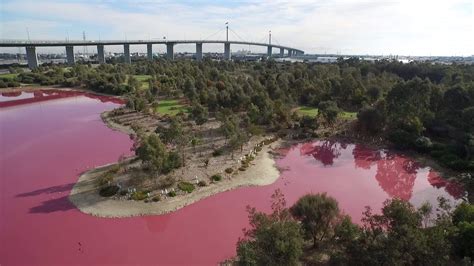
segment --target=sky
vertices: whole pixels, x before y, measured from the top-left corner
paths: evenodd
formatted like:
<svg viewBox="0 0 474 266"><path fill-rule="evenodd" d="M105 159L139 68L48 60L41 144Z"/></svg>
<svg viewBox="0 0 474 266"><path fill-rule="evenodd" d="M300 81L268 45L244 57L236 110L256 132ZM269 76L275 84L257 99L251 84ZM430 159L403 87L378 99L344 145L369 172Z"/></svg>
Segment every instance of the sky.
<svg viewBox="0 0 474 266"><path fill-rule="evenodd" d="M450 55L465 56L474 55L474 0L271 0L240 0L236 1L182 0L6 0L0 0L0 39L28 39L28 33L31 40L36 39L74 40L81 39L84 31L88 40L148 39L225 39L225 22L229 22L229 39L234 40L268 42L268 33L272 31L272 42L301 49L308 53L395 55ZM175 51L186 51L193 52L195 48L191 45L176 45ZM218 52L224 47L209 45L205 45L204 52L214 50ZM263 51L259 48L245 46L232 48L233 51L240 49ZM144 51L146 47L132 46L132 51ZM161 52L165 50L164 45L155 45L154 49ZM11 48L0 48L0 52L19 51ZM121 47L105 47L110 51L121 50ZM45 51L59 48L41 48Z"/></svg>

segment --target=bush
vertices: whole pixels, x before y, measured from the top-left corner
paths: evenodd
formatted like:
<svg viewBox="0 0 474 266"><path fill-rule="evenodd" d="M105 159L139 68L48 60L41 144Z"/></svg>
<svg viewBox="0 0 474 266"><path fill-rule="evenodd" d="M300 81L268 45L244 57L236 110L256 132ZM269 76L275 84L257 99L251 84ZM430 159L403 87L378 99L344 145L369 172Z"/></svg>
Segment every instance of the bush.
<svg viewBox="0 0 474 266"><path fill-rule="evenodd" d="M159 195L157 195L153 197L152 200L153 202L157 202L161 200L161 196Z"/></svg>
<svg viewBox="0 0 474 266"><path fill-rule="evenodd" d="M397 148L402 149L406 149L412 147L413 142L416 138L416 136L404 130L400 129L395 129L389 134L388 138Z"/></svg>
<svg viewBox="0 0 474 266"><path fill-rule="evenodd" d="M213 157L215 157L219 156L223 154L223 150L220 148L215 150L214 150L212 154Z"/></svg>
<svg viewBox="0 0 474 266"><path fill-rule="evenodd" d="M175 191L170 191L170 193L169 191L167 195L170 197L175 197L177 195Z"/></svg>
<svg viewBox="0 0 474 266"><path fill-rule="evenodd" d="M218 174L214 174L216 175L212 175L211 178L212 181L221 181L222 180L222 176Z"/></svg>
<svg viewBox="0 0 474 266"><path fill-rule="evenodd" d="M202 180L198 182L198 186L203 187L207 186L207 183L204 181Z"/></svg>
<svg viewBox="0 0 474 266"><path fill-rule="evenodd" d="M163 178L161 178L158 182L158 186L161 188L168 188L173 186L176 182L175 178L174 178L171 176L167 176Z"/></svg>
<svg viewBox="0 0 474 266"><path fill-rule="evenodd" d="M144 200L144 199L148 198L147 192L143 191L135 191L137 192L133 192L131 196L132 199L138 201Z"/></svg>
<svg viewBox="0 0 474 266"><path fill-rule="evenodd" d="M382 113L374 107L370 106L366 106L359 110L359 111L357 115L358 123L360 129L371 134L375 134L381 131L384 125L384 121L385 119Z"/></svg>
<svg viewBox="0 0 474 266"><path fill-rule="evenodd" d="M431 149L433 145L431 141L428 137L421 136L415 140L415 146L418 151L423 152L427 152Z"/></svg>
<svg viewBox="0 0 474 266"><path fill-rule="evenodd" d="M231 168L226 168L225 171L226 173L231 174L233 171L233 169Z"/></svg>
<svg viewBox="0 0 474 266"><path fill-rule="evenodd" d="M192 183L186 182L180 182L178 185L178 187L179 189L188 193L191 193L195 188L195 187Z"/></svg>
<svg viewBox="0 0 474 266"><path fill-rule="evenodd" d="M299 120L300 127L305 128L312 130L314 130L318 129L319 126L316 119L312 117L305 115L304 114Z"/></svg>
<svg viewBox="0 0 474 266"><path fill-rule="evenodd" d="M114 175L110 172L108 171L103 174L103 175L99 177L98 181L98 185L101 186L108 185L110 181L111 182L112 182L114 178Z"/></svg>
<svg viewBox="0 0 474 266"><path fill-rule="evenodd" d="M243 166L238 169L241 171L245 171L246 169L246 167L243 167Z"/></svg>
<svg viewBox="0 0 474 266"><path fill-rule="evenodd" d="M99 191L99 194L103 197L110 197L114 195L119 191L119 187L115 185L111 185L103 188Z"/></svg>

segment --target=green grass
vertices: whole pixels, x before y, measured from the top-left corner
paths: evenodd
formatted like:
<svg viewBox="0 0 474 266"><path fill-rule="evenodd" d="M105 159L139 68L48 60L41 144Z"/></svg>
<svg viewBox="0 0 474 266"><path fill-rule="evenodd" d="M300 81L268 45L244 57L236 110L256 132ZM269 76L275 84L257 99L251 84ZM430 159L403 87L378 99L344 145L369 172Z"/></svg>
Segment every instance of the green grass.
<svg viewBox="0 0 474 266"><path fill-rule="evenodd" d="M137 79L140 84L140 90L144 90L149 88L149 84L148 82L151 77L151 75L131 75L132 76ZM127 78L125 82L126 83L128 82L128 78L130 75L127 75Z"/></svg>
<svg viewBox="0 0 474 266"><path fill-rule="evenodd" d="M133 75L138 81L143 82L148 82L151 77L151 75Z"/></svg>
<svg viewBox="0 0 474 266"><path fill-rule="evenodd" d="M306 106L302 106L298 108L297 112L302 115L306 115L312 117L316 117L318 113L318 108L310 107Z"/></svg>
<svg viewBox="0 0 474 266"><path fill-rule="evenodd" d="M306 115L312 117L316 117L318 113L318 108L306 106L300 106L297 111L298 113L302 115ZM357 115L357 113L355 112L350 112L342 111L339 115L339 117L345 119L349 120L356 119Z"/></svg>
<svg viewBox="0 0 474 266"><path fill-rule="evenodd" d="M158 105L156 111L161 114L166 114L174 116L180 112L188 112L188 107L184 105L180 103L179 104L179 100L159 100Z"/></svg>
<svg viewBox="0 0 474 266"><path fill-rule="evenodd" d="M7 79L11 80L16 78L19 75L15 73L14 74L8 73L5 74L0 74L0 79Z"/></svg>

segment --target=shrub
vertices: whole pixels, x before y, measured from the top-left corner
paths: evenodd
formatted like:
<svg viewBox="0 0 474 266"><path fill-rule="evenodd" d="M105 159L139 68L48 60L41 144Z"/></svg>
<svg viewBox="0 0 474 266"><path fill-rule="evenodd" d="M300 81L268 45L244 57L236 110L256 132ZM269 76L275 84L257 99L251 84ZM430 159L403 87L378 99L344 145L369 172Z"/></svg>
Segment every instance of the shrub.
<svg viewBox="0 0 474 266"><path fill-rule="evenodd" d="M99 194L103 197L110 197L114 195L119 191L119 187L115 185L110 185L112 186L103 187L105 188L100 189Z"/></svg>
<svg viewBox="0 0 474 266"><path fill-rule="evenodd" d="M146 192L142 191L135 191L137 192L133 192L131 196L132 199L138 201L146 199L148 196Z"/></svg>
<svg viewBox="0 0 474 266"><path fill-rule="evenodd" d="M175 191L170 191L170 193L169 191L167 195L170 197L175 197L177 195Z"/></svg>
<svg viewBox="0 0 474 266"><path fill-rule="evenodd" d="M195 187L192 183L186 182L180 182L178 185L178 187L179 189L188 193L191 193L195 188Z"/></svg>
<svg viewBox="0 0 474 266"><path fill-rule="evenodd" d="M359 110L358 115L357 113L358 124L360 128L361 129L371 134L375 134L381 131L383 127L384 123L384 119L385 119L382 113L374 107L370 106L365 106Z"/></svg>
<svg viewBox="0 0 474 266"><path fill-rule="evenodd" d="M168 188L173 186L176 182L175 178L174 178L171 176L167 176L162 178L158 181L158 186L161 188Z"/></svg>
<svg viewBox="0 0 474 266"><path fill-rule="evenodd" d="M222 176L218 174L214 174L216 175L212 175L211 178L212 181L221 181L222 180Z"/></svg>
<svg viewBox="0 0 474 266"><path fill-rule="evenodd" d="M100 177L99 177L98 181L98 185L101 186L108 185L110 181L111 182L112 182L114 178L114 175L108 171L107 171Z"/></svg>
<svg viewBox="0 0 474 266"><path fill-rule="evenodd" d="M202 180L198 182L198 186L203 187L207 186L207 183L204 181Z"/></svg>
<svg viewBox="0 0 474 266"><path fill-rule="evenodd" d="M153 202L157 202L161 200L161 196L159 195L157 195L153 197L152 200Z"/></svg>
<svg viewBox="0 0 474 266"><path fill-rule="evenodd" d="M389 134L388 138L397 148L402 149L406 149L412 146L413 143L416 137L413 134L402 129L395 129Z"/></svg>
<svg viewBox="0 0 474 266"><path fill-rule="evenodd" d="M415 147L416 147L418 151L423 152L428 152L431 148L433 145L431 141L428 137L420 136L422 137L417 138L415 142Z"/></svg>
<svg viewBox="0 0 474 266"><path fill-rule="evenodd" d="M215 157L219 156L223 154L223 150L220 148L215 150L214 150L212 154L213 157Z"/></svg>
<svg viewBox="0 0 474 266"><path fill-rule="evenodd" d="M246 167L243 167L243 166L238 169L241 171L245 171L246 169Z"/></svg>
<svg viewBox="0 0 474 266"><path fill-rule="evenodd" d="M233 169L231 168L226 168L225 171L226 173L231 174L233 171Z"/></svg>

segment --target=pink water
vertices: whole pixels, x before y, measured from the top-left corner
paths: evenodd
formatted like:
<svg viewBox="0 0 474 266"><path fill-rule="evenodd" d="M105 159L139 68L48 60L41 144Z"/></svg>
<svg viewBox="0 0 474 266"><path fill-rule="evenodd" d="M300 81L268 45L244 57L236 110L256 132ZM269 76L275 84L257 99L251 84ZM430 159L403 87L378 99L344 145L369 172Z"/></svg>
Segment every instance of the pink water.
<svg viewBox="0 0 474 266"><path fill-rule="evenodd" d="M67 199L67 195L81 172L95 166L115 161L123 154L130 154L131 143L128 136L107 128L99 118L100 113L118 106L119 101L90 94L57 92L50 91L21 99L11 97L15 103L5 104L0 111L0 265L72 265L108 264L214 265L218 262L235 255L235 244L247 222L245 206L249 204L263 210L269 210L270 196L276 188L281 188L290 205L303 194L310 192L326 192L338 200L342 209L358 221L366 204L378 209L384 200L390 197L399 197L409 200L417 205L426 200L436 203L436 197L441 195L454 201L463 194L462 189L439 178L438 174L425 167L421 167L409 159L386 151L374 151L358 145L348 145L332 142L318 142L301 144L282 151L284 156L276 161L279 166L287 169L278 181L269 186L238 189L213 196L168 215L117 219L104 219L82 214Z"/></svg>

